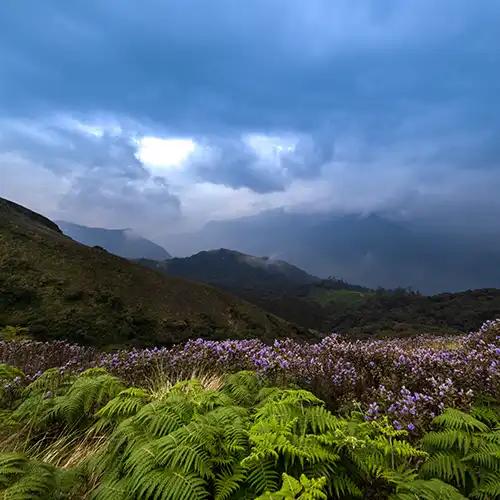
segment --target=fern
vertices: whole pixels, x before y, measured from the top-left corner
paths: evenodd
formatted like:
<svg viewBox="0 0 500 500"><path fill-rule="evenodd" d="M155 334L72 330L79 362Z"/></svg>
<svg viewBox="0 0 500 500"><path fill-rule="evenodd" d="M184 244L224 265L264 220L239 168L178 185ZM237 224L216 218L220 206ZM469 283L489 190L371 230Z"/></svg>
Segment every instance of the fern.
<svg viewBox="0 0 500 500"><path fill-rule="evenodd" d="M326 478L322 477L317 479L308 479L306 475L302 474L299 480L283 472L282 479L282 486L280 490L273 493L267 492L257 498L256 500L288 500L292 499L311 500L326 500L327 496L324 490L326 483Z"/></svg>
<svg viewBox="0 0 500 500"><path fill-rule="evenodd" d="M248 469L248 474L247 481L252 490L258 493L261 493L277 489L280 475L276 469L275 463L271 460L262 460L251 465Z"/></svg>
<svg viewBox="0 0 500 500"><path fill-rule="evenodd" d="M2 363L0 363L0 380L4 381L8 381L12 380L17 377L21 377L24 378L24 373L19 369L10 365Z"/></svg>
<svg viewBox="0 0 500 500"><path fill-rule="evenodd" d="M475 431L486 432L490 429L486 424L475 418L472 414L468 414L460 410L452 408L448 408L445 412L435 418L433 422L434 424L450 429L462 430L471 432Z"/></svg>
<svg viewBox="0 0 500 500"><path fill-rule="evenodd" d="M229 395L234 403L238 405L247 407L253 405L255 402L262 386L262 382L253 371L242 371L235 374L229 375L226 379L223 388L223 392Z"/></svg>
<svg viewBox="0 0 500 500"><path fill-rule="evenodd" d="M240 490L247 477L247 469L240 464L236 463L228 467L222 467L220 471L216 475L214 482L214 496L215 500L227 500L231 498L233 494Z"/></svg>
<svg viewBox="0 0 500 500"><path fill-rule="evenodd" d="M499 419L493 404L473 408L470 414L457 410L448 410L434 420L435 428L416 443L411 442L406 431L395 430L386 417L367 422L359 412L344 418L333 415L317 397L305 390L265 386L262 379L249 371L226 376L217 390L207 388L196 379L181 382L154 393L135 387L125 388L121 381L101 369L90 369L77 376L64 375L58 370L49 370L18 394L19 400L12 402L12 409L0 411L2 448L12 451L0 454L0 498L27 499L92 498L96 500L175 499L208 499L225 500L249 498L272 499L379 498L436 500L446 498L457 500L465 498L489 500L498 496L500 471L500 442Z"/></svg>
<svg viewBox="0 0 500 500"><path fill-rule="evenodd" d="M26 387L24 394L27 397L37 394L44 394L50 392L53 396L64 390L74 378L63 373L57 368L50 368L34 381Z"/></svg>
<svg viewBox="0 0 500 500"><path fill-rule="evenodd" d="M4 453L0 455L0 488L3 500L26 500L67 498L69 492L76 489L79 485L77 476L74 472L61 470L48 464L36 461L29 460L25 455L14 453Z"/></svg>
<svg viewBox="0 0 500 500"><path fill-rule="evenodd" d="M25 377L24 373L20 370L10 365L0 363L0 409L5 408L5 409L10 408L14 400L18 397L20 390L20 384L16 382L22 382Z"/></svg>
<svg viewBox="0 0 500 500"><path fill-rule="evenodd" d="M120 422L127 418L136 414L145 404L149 402L150 398L149 394L144 390L139 388L131 387L119 392L117 396L109 401L104 407L97 411L96 415L99 419L96 423L94 429L99 431L116 426Z"/></svg>
<svg viewBox="0 0 500 500"><path fill-rule="evenodd" d="M117 377L108 374L105 370L99 369L91 369L84 372L75 380L64 394L55 398L54 405L51 414L52 418L63 422L69 425L75 425L83 419L93 417L95 412L101 408L125 388L122 383Z"/></svg>
<svg viewBox="0 0 500 500"><path fill-rule="evenodd" d="M465 497L454 487L438 479L428 479L430 480L419 479L413 471L406 471L405 473L397 472L386 473L385 476L389 483L394 486L395 490L389 497L390 500L413 500L417 498L423 500L465 500Z"/></svg>
<svg viewBox="0 0 500 500"><path fill-rule="evenodd" d="M430 455L429 459L420 467L420 475L425 478L435 477L449 482L458 487L463 494L472 498L491 498L491 493L500 490L500 433L496 430L489 429L488 423L498 424L498 416L485 408L474 408L470 414L454 409L447 409L441 416L434 418L434 423L440 430L429 433L422 438L422 444L424 448Z"/></svg>

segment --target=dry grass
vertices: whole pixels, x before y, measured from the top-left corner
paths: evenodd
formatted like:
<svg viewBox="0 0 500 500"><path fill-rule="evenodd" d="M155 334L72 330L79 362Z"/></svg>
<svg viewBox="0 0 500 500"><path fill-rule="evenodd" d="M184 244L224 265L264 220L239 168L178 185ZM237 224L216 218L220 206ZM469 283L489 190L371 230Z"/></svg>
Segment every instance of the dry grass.
<svg viewBox="0 0 500 500"><path fill-rule="evenodd" d="M200 382L203 388L209 390L217 390L221 388L223 384L223 377L220 373L208 372L201 372L193 369L189 372L184 371L172 376L171 372L163 367L161 363L157 363L153 370L153 374L146 383L146 387L153 399L161 399L168 394L174 385L181 381L186 381L196 379Z"/></svg>

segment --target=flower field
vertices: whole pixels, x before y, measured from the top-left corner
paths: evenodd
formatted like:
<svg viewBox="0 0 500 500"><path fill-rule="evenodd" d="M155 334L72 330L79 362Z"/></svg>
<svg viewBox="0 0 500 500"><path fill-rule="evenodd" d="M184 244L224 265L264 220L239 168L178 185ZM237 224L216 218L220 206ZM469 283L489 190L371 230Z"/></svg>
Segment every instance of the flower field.
<svg viewBox="0 0 500 500"><path fill-rule="evenodd" d="M254 370L273 383L281 385L293 385L310 390L324 401L331 410L342 413L356 407L364 411L367 419L373 419L386 414L397 428L404 428L416 434L425 429L429 422L446 407L468 409L474 402L486 400L500 401L500 320L485 323L479 331L460 337L417 337L406 339L363 341L350 341L334 334L315 344L299 343L291 340L275 341L273 345L267 345L257 340L220 341L192 340L181 346L166 348L136 349L105 353L61 341L48 343L30 341L0 342L0 362L21 368L31 382L48 368L57 367L63 373L77 373L92 367L101 367L130 384L144 386L160 376L172 380L186 378L196 375L214 375L247 370Z"/></svg>
<svg viewBox="0 0 500 500"><path fill-rule="evenodd" d="M479 331L459 338L422 337L403 340L355 342L333 335L314 345L285 340L266 345L256 340L220 341L193 340L177 347L105 352L63 342L44 343L27 340L0 342L0 498L7 500L58 499L130 500L253 499L266 500L356 498L407 500L420 498L434 500L475 498L489 500L500 497L499 332L499 321L486 323Z"/></svg>

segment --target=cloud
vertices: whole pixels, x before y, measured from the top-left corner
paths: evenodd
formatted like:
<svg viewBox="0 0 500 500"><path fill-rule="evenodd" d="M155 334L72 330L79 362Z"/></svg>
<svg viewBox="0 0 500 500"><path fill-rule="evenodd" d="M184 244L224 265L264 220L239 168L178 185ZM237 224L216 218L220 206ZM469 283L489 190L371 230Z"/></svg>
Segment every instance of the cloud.
<svg viewBox="0 0 500 500"><path fill-rule="evenodd" d="M0 170L5 181L2 185L2 195L6 196L58 219L65 219L94 226L143 228L148 232L157 231L164 219L176 219L179 214L179 201L171 192L164 178L155 176L147 170L137 158L134 138L128 133L115 126L111 127L92 125L59 117L46 121L1 121L0 129Z"/></svg>
<svg viewBox="0 0 500 500"><path fill-rule="evenodd" d="M141 162L154 170L157 170L160 175L164 169L180 167L193 152L196 146L192 139L176 138L162 138L151 136L146 136L138 139L137 144L137 157Z"/></svg>
<svg viewBox="0 0 500 500"><path fill-rule="evenodd" d="M238 137L212 138L203 142L198 154L191 158L186 168L191 169L194 175L201 180L236 188L246 187L258 193L266 193L285 190L294 179L303 179L315 177L319 174L322 166L333 158L333 146L326 146L310 136L300 137L290 134L285 136L256 134L249 134Z"/></svg>
<svg viewBox="0 0 500 500"><path fill-rule="evenodd" d="M0 4L0 166L2 177L0 195L9 196L50 215L96 225L132 227L151 236L202 224L212 218L229 218L275 208L307 212L372 213L450 228L498 233L493 215L498 213L500 108L499 3L492 0L474 4L465 0L404 2L377 0L353 3L347 0L256 0L245 5L231 0L152 0L123 2L119 0L25 1Z"/></svg>

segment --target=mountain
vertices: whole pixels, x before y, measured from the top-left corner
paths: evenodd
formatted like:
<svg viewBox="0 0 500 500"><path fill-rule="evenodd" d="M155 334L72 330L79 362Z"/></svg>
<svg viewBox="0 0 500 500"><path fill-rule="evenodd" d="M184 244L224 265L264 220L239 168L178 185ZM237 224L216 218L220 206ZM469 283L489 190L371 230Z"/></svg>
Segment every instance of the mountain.
<svg viewBox="0 0 500 500"><path fill-rule="evenodd" d="M177 255L184 255L208 248L228 247L252 255L267 255L287 261L314 275L323 277L334 275L352 283L359 283L372 288L381 286L385 288L410 287L429 294L480 288L491 288L500 287L500 246L492 239L479 241L461 234L438 232L376 216L288 213L282 210L277 210L228 221L211 222L195 233L173 235L168 247Z"/></svg>
<svg viewBox="0 0 500 500"><path fill-rule="evenodd" d="M66 235L79 242L88 246L99 246L116 255L130 259L136 259L143 258L157 260L162 260L170 258L170 254L161 246L139 235L128 229L109 229L89 227L71 223L66 221L55 221Z"/></svg>
<svg viewBox="0 0 500 500"><path fill-rule="evenodd" d="M282 292L287 289L294 288L300 285L316 283L321 280L309 274L295 266L281 260L272 259L268 257L257 257L222 248L217 250L203 251L187 258L174 258L161 262L157 262L144 259L140 261L143 265L161 270L167 274L207 283L238 292L251 291L258 293L264 293L272 291Z"/></svg>
<svg viewBox="0 0 500 500"><path fill-rule="evenodd" d="M99 346L169 344L184 341L191 337L226 338L259 337L267 341L280 336L310 335L306 330L296 327L246 302L210 286L191 282L175 277L169 277L109 253L101 248L92 248L78 243L63 234L57 225L42 216L16 204L0 198L0 327L8 325L27 327L33 337L41 339L60 338Z"/></svg>
<svg viewBox="0 0 500 500"><path fill-rule="evenodd" d="M142 264L170 275L179 276L219 286L273 314L305 328L326 332L337 332L354 336L405 336L425 333L446 334L458 334L478 329L485 320L500 317L500 289L482 289L428 296L406 289L375 289L354 285L334 278L321 280L286 262L267 258L257 257L226 249L204 251L187 258L177 258L161 262L144 260L138 261Z"/></svg>

